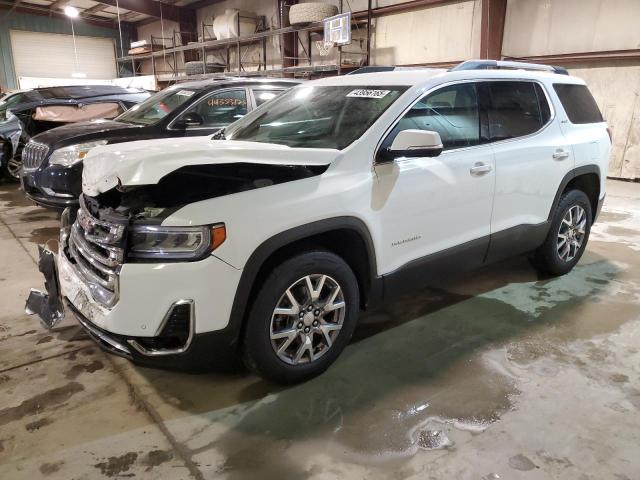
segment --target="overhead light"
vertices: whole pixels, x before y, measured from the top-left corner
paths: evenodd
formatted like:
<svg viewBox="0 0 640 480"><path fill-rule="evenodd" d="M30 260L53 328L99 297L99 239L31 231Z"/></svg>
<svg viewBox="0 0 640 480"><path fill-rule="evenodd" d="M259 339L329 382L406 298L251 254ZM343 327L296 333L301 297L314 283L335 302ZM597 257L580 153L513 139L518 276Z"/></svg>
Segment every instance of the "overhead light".
<svg viewBox="0 0 640 480"><path fill-rule="evenodd" d="M71 18L77 18L79 15L79 10L72 6L68 5L64 7L64 11L65 15Z"/></svg>

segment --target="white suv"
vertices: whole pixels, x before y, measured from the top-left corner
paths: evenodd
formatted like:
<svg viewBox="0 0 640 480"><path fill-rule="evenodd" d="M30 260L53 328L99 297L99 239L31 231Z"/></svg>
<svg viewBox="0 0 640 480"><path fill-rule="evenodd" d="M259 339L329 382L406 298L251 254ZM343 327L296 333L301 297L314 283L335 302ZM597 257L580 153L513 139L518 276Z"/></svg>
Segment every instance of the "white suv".
<svg viewBox="0 0 640 480"><path fill-rule="evenodd" d="M312 81L288 91L212 137L153 140L97 147L85 158L81 208L65 213L58 255L42 250L41 265L50 295L33 291L27 304L29 312L38 312L49 327L61 317L63 303L104 347L140 363L176 367L207 367L237 352L260 375L279 382L296 382L323 372L348 344L361 310L401 292L434 284L447 275L518 254L530 253L535 266L550 275L565 275L579 260L605 195L605 181L611 142L607 127L585 83L555 67L473 60L448 71L431 69L358 74Z"/></svg>

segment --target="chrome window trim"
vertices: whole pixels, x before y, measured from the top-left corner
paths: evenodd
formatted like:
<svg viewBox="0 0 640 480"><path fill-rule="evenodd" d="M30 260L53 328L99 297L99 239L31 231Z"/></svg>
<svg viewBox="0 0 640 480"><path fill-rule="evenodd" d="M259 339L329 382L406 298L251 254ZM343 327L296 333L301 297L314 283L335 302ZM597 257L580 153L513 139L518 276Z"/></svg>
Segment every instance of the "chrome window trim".
<svg viewBox="0 0 640 480"><path fill-rule="evenodd" d="M489 82L501 82L505 81L516 82L529 82L539 84L544 94L550 109L550 116L548 121L537 131L526 135L508 139L446 150L442 151L441 156L453 152L458 152L481 147L485 147L506 142L518 141L538 135L548 128L552 124L556 117L556 110L548 91L541 80L525 78L521 79L515 78L480 78L478 79L468 79L451 81L439 84L422 93L417 97L396 117L377 142L373 157L373 167L390 162L380 162L376 161L382 144L393 129L399 122L419 101L440 89L459 84ZM404 162L410 160L414 160L420 157L408 157L395 160L394 162Z"/></svg>

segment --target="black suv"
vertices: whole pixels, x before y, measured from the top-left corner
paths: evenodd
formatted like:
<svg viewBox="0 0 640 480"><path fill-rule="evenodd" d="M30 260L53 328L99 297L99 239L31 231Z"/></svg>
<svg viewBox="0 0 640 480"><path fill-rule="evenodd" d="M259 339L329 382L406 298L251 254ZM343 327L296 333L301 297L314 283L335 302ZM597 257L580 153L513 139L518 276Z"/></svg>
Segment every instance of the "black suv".
<svg viewBox="0 0 640 480"><path fill-rule="evenodd" d="M82 85L39 88L9 95L0 102L0 165L2 172L9 180L18 181L20 177L21 157L23 148L32 136L67 123L98 118L114 118L134 105L148 98L151 94L145 90L109 85Z"/></svg>
<svg viewBox="0 0 640 480"><path fill-rule="evenodd" d="M50 130L33 138L24 148L23 159L22 184L28 197L41 206L59 208L78 204L78 198L81 193L82 160L91 148L100 145L158 138L209 135L232 123L261 104L301 81L272 79L221 78L176 84L158 93L111 121L97 120L72 124Z"/></svg>

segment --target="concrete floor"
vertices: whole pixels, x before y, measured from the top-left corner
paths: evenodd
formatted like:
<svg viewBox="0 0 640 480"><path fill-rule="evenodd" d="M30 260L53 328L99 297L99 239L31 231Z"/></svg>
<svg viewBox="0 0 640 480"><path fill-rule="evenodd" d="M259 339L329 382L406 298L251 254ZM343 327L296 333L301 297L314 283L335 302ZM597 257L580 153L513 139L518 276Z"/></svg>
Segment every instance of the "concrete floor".
<svg viewBox="0 0 640 480"><path fill-rule="evenodd" d="M481 270L439 290L407 298L365 315L353 341L335 365L322 377L292 388L278 388L247 374L188 375L135 367L96 348L70 318L50 333L43 330L36 319L22 313L29 287L41 287L42 279L36 268L36 245L57 237L57 215L29 204L14 186L0 185L0 479L192 478L265 479L550 479L640 479L640 184L609 182L607 200L599 223L594 227L587 252L573 273L558 279L539 279L525 259L515 259Z"/></svg>

